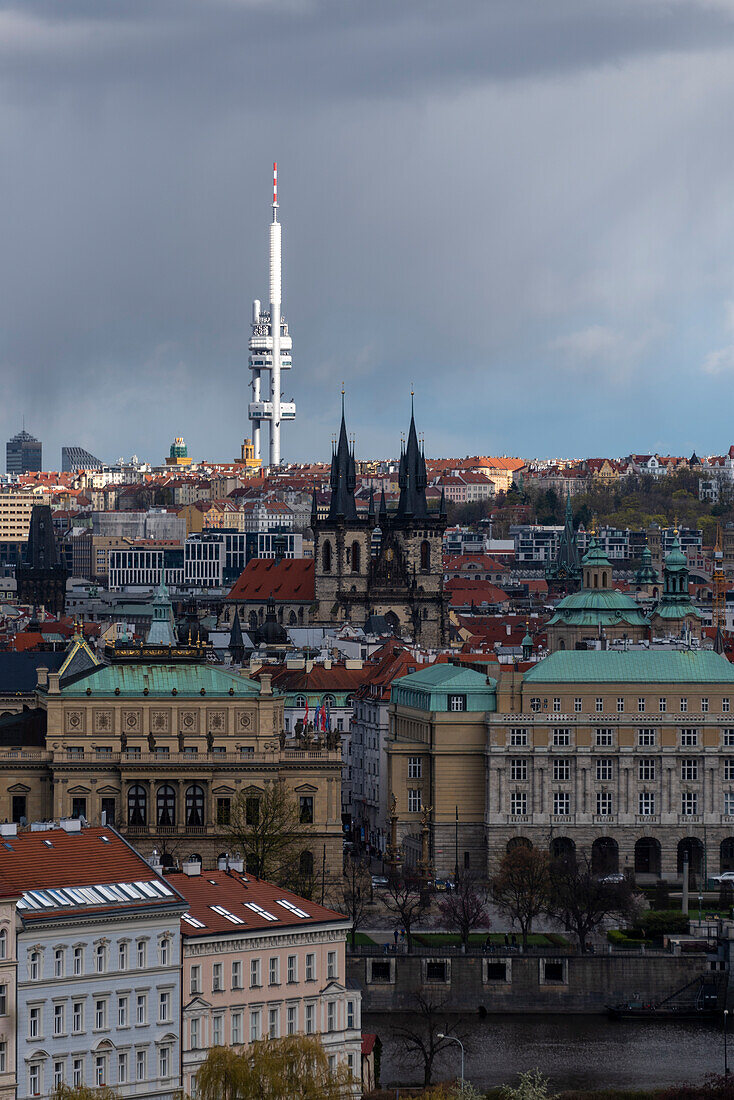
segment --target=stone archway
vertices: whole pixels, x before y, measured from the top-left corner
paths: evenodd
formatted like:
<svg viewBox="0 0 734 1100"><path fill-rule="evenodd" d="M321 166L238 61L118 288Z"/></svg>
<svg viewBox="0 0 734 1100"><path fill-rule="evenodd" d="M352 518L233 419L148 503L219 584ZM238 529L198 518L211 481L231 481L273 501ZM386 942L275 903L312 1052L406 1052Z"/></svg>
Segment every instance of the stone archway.
<svg viewBox="0 0 734 1100"><path fill-rule="evenodd" d="M523 847L529 850L533 847L532 842L527 837L521 836L516 836L507 841L506 850L508 853L518 848Z"/></svg>
<svg viewBox="0 0 734 1100"><path fill-rule="evenodd" d="M677 844L677 874L682 876L683 872L684 853L688 852L689 873L692 886L697 883L703 873L704 851L702 841L696 837L685 837Z"/></svg>
<svg viewBox="0 0 734 1100"><path fill-rule="evenodd" d="M729 871L734 871L734 837L728 837L721 842L720 849L720 872Z"/></svg>
<svg viewBox="0 0 734 1100"><path fill-rule="evenodd" d="M563 836L559 836L552 839L550 845L550 851L551 859L559 861L569 865L575 864L576 860L576 847L574 842L571 838Z"/></svg>
<svg viewBox="0 0 734 1100"><path fill-rule="evenodd" d="M636 875L652 875L659 877L661 873L661 846L659 841L652 837L643 837L636 842L634 852L634 870Z"/></svg>
<svg viewBox="0 0 734 1100"><path fill-rule="evenodd" d="M591 867L593 873L600 876L618 873L619 869L619 850L617 842L613 838L605 836L596 839L592 844Z"/></svg>

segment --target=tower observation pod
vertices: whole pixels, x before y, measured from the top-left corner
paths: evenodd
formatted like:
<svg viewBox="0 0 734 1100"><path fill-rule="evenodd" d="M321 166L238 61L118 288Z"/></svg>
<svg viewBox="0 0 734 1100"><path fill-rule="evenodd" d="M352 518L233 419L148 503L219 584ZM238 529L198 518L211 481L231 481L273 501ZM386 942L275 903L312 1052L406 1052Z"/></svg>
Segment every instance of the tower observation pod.
<svg viewBox="0 0 734 1100"><path fill-rule="evenodd" d="M296 414L295 402L282 400L281 372L292 368L292 341L281 313L282 282L281 227L278 218L277 163L273 167L273 188L272 221L270 225L269 312L262 309L260 300L254 300L252 312L252 333L249 343L249 368L252 373L251 389L252 397L248 409L255 459L262 460L262 424L269 422L269 466L279 466L281 461L280 430L282 421L292 421Z"/></svg>

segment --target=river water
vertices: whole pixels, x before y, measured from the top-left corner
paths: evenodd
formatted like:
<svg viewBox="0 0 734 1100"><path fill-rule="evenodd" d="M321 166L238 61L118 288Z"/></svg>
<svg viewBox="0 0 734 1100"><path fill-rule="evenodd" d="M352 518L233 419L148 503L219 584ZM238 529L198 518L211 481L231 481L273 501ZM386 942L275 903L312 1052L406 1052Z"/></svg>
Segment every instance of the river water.
<svg viewBox="0 0 734 1100"><path fill-rule="evenodd" d="M468 1033L465 1077L479 1089L513 1082L518 1073L539 1067L555 1088L649 1088L684 1083L698 1084L707 1073L724 1073L724 1046L721 1022L635 1023L612 1021L602 1016L509 1015L484 1018L448 1016L445 1022ZM394 1023L412 1027L416 1019L408 1014L364 1014L362 1031L378 1033L383 1043L381 1086L423 1084L422 1068L407 1062L405 1053L397 1046L392 1033ZM435 1068L434 1082L460 1076L460 1048L454 1043ZM734 1060L734 1043L729 1035L729 1057Z"/></svg>

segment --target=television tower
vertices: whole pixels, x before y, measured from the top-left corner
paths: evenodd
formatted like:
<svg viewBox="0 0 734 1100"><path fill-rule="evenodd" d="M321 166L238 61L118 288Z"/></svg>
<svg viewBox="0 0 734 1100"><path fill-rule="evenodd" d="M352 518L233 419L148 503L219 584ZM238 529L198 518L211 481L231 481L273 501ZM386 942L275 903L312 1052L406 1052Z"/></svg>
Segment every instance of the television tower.
<svg viewBox="0 0 734 1100"><path fill-rule="evenodd" d="M282 276L281 225L278 221L277 163L273 164L273 188L272 221L270 225L270 313L261 310L261 300L253 300L252 317L252 335L249 342L249 368L252 373L252 399L247 409L252 428L252 437L255 459L262 459L261 427L264 421L269 422L269 466L279 466L281 461L280 433L281 421L295 419L296 407L294 401L282 401L281 371L290 369L292 365L291 351L292 342L287 325L281 315ZM263 392L263 372L271 372L267 393Z"/></svg>

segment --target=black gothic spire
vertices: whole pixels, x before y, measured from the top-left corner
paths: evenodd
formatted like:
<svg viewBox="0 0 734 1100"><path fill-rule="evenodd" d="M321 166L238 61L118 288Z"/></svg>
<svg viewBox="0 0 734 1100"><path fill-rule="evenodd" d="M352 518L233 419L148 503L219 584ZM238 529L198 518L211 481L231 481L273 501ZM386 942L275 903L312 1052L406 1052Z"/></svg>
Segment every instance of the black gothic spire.
<svg viewBox="0 0 734 1100"><path fill-rule="evenodd" d="M378 524L383 532L384 532L388 520L388 516L384 488L381 493Z"/></svg>
<svg viewBox="0 0 734 1100"><path fill-rule="evenodd" d="M244 657L244 641L238 611L235 607L228 647L233 663L237 664L241 664Z"/></svg>
<svg viewBox="0 0 734 1100"><path fill-rule="evenodd" d="M312 493L311 514L311 527L314 529L318 519L318 511L317 492L315 486Z"/></svg>
<svg viewBox="0 0 734 1100"><path fill-rule="evenodd" d="M374 490L371 486L370 491L368 510L368 523L374 528L376 515L375 511Z"/></svg>
<svg viewBox="0 0 734 1100"><path fill-rule="evenodd" d="M346 429L344 407L344 395L342 391L342 415L338 445L332 456L330 481L331 497L328 519L332 521L339 519L351 521L357 519L357 512L354 494L356 483L356 473L354 455L350 449Z"/></svg>
<svg viewBox="0 0 734 1100"><path fill-rule="evenodd" d="M426 497L427 474L424 454L420 450L414 418L412 394L411 397L411 419L407 445L400 455L399 476L400 495L398 507L398 517L405 518L421 519L428 518L428 511Z"/></svg>

